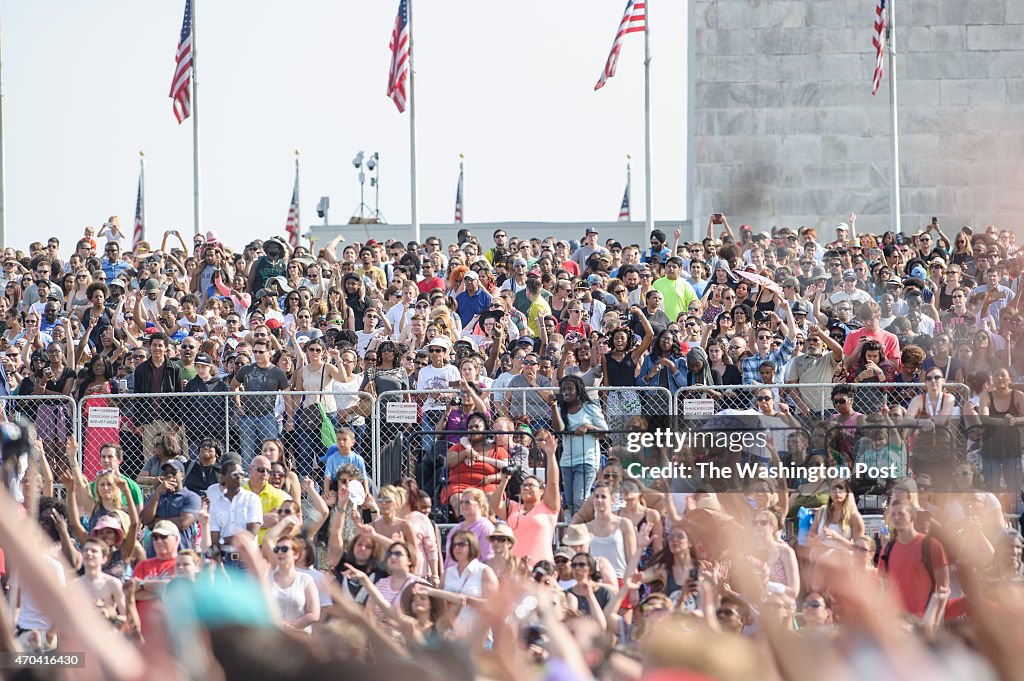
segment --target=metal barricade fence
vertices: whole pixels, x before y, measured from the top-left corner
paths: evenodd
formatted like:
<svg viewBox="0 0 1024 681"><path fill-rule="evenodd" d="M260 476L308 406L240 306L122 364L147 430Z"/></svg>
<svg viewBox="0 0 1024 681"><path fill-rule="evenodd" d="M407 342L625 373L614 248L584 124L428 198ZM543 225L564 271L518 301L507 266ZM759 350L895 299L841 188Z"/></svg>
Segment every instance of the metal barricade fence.
<svg viewBox="0 0 1024 681"><path fill-rule="evenodd" d="M166 456L179 456L187 460L197 459L201 442L210 438L219 443L224 453L237 453L246 465L260 453L264 440L279 440L298 477L311 476L316 480L323 468L322 460L328 448L323 442L321 429L333 431L339 426L351 428L356 436L355 453L362 457L369 470L374 446L364 420L372 413L372 395L362 392L297 391L293 392L207 392L164 394L106 394L85 396L79 401L77 425L81 467L90 480L101 468L100 451L107 444L117 445L122 453L121 472L133 478L143 472L153 477L159 476L159 466L152 458L157 447L162 447ZM320 417L316 403L324 404L327 422Z"/></svg>
<svg viewBox="0 0 1024 681"><path fill-rule="evenodd" d="M374 458L374 470L380 473L374 480L379 484L386 484L400 477L415 477L424 488L423 479L428 477L419 463L424 452L434 452L434 444L446 427L441 421L446 415L447 403L458 396L461 400L461 390L454 388L422 391L393 391L380 394L374 404L373 425L377 430L373 439L380 447ZM620 388L616 387L597 387L586 389L591 401L598 405L608 426L600 443L602 454L624 453L628 432L644 432L653 428L670 427L673 414L673 397L667 389L655 387ZM554 386L546 388L520 387L486 390L484 396L489 404L491 416L511 418L514 428L526 423L533 432L542 429L551 430L551 406L541 396L555 397L558 389Z"/></svg>
<svg viewBox="0 0 1024 681"><path fill-rule="evenodd" d="M66 450L69 439L75 435L76 425L79 421L77 405L72 397L63 395L15 395L1 398L4 418L8 420L23 419L34 427L36 437L42 442L46 458L53 472L55 481L60 482L64 472L69 468Z"/></svg>
<svg viewBox="0 0 1024 681"><path fill-rule="evenodd" d="M864 451L870 429L899 427L899 440L913 458L915 440L920 453L927 453L925 444L934 437L916 438L920 428L910 428L906 420L932 419L927 413L907 414L907 406L927 387L922 383L876 383L822 384L772 384L692 386L682 388L675 393L675 407L680 428L728 428L728 417L754 417L767 423L791 419L810 432L810 441L795 443L800 451L790 452L793 461L803 461L807 453L815 451L838 452L851 460ZM972 421L957 415L941 432L948 440L948 447L940 454L954 461L966 461L972 448ZM846 418L837 409L831 398L832 389L841 385L852 392L852 410ZM965 385L949 383L944 388L955 401L959 415L961 402L968 393ZM772 416L765 416L758 407L757 393L767 388L770 392ZM892 436L886 439L896 443L896 431L889 431Z"/></svg>

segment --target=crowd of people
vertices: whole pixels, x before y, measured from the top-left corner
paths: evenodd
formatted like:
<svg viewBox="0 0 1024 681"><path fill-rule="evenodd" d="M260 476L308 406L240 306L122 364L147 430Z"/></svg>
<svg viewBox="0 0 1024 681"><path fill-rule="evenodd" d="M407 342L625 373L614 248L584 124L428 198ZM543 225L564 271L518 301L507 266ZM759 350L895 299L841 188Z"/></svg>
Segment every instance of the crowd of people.
<svg viewBox="0 0 1024 681"><path fill-rule="evenodd" d="M105 678L129 676L169 658L180 673L297 677L342 662L369 675L411 668L441 677L635 679L663 668L715 679L791 674L825 658L853 675L884 659L895 674L920 664L940 677L992 672L1011 679L1021 611L1021 434L1024 412L1019 328L1024 317L1024 256L1010 230L960 228L951 239L936 220L910 235L858 231L855 214L820 238L815 228L734 229L716 212L699 241L654 230L648 244L622 244L588 227L579 242L517 237L500 228L483 240L463 228L455 241L346 243L341 234L314 252L273 237L232 248L211 231L188 242L175 230L125 252L115 218L63 254L58 238L4 250L0 382L8 429L2 444L10 513L0 513L3 582L11 607L1 636L11 651L95 650ZM743 447L636 443L658 431L764 435ZM746 475L691 474L702 465L746 471ZM296 647L289 666L273 659L283 644ZM18 531L25 516L37 518L40 533Z"/></svg>

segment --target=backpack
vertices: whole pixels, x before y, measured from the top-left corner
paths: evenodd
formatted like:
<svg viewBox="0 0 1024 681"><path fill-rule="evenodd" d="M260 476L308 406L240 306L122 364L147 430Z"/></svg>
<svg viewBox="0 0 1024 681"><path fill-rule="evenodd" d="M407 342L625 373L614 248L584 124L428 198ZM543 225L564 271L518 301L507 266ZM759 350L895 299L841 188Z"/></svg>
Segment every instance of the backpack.
<svg viewBox="0 0 1024 681"><path fill-rule="evenodd" d="M931 550L932 543L938 540L926 533L921 544L921 559L931 582L930 592L934 592L936 584L934 571L934 567L932 563ZM894 546L898 541L894 538L888 544L880 557L880 563L885 562L885 572L889 573L889 559Z"/></svg>

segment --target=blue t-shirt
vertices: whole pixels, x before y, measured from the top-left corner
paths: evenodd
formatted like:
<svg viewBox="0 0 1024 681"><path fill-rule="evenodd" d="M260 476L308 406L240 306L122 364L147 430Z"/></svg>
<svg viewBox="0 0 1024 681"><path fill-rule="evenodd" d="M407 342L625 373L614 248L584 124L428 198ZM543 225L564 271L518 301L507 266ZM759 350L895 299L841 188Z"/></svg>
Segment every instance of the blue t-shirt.
<svg viewBox="0 0 1024 681"><path fill-rule="evenodd" d="M476 294L471 296L466 292L459 294L456 298L458 305L458 315L460 316L463 326L467 326L475 315L479 314L489 309L492 299L490 295L483 288L479 288Z"/></svg>
<svg viewBox="0 0 1024 681"><path fill-rule="evenodd" d="M329 478L333 479L341 466L348 464L354 465L357 468L364 479L369 479L364 460L361 456L354 454L344 456L340 454L337 445L331 445L328 449L325 457L322 459L325 463L325 476Z"/></svg>

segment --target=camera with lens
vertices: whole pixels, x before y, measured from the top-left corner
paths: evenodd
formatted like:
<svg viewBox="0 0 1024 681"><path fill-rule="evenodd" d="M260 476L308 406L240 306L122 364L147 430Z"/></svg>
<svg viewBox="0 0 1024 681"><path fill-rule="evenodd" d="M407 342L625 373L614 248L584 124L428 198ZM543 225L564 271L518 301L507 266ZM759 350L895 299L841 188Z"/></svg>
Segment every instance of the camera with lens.
<svg viewBox="0 0 1024 681"><path fill-rule="evenodd" d="M771 316L769 312L763 310L759 310L754 313L754 318L755 322L760 323L767 323L771 322Z"/></svg>
<svg viewBox="0 0 1024 681"><path fill-rule="evenodd" d="M519 465L507 465L501 469L501 474L508 477L513 477L519 475L522 471Z"/></svg>

